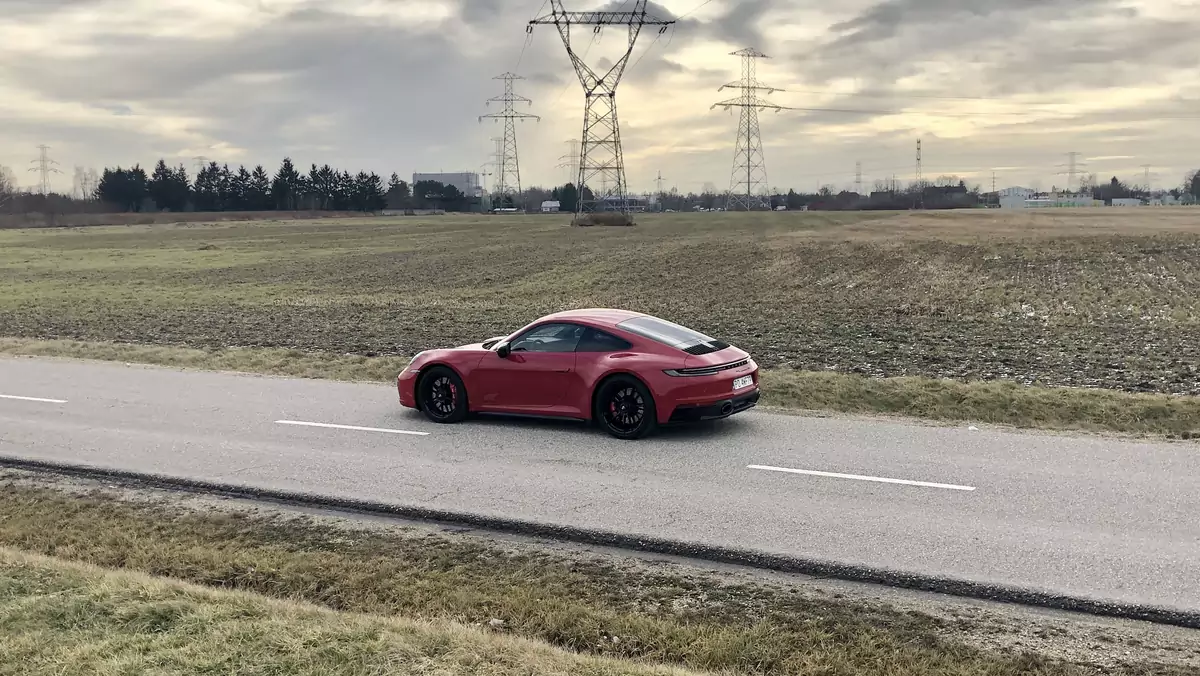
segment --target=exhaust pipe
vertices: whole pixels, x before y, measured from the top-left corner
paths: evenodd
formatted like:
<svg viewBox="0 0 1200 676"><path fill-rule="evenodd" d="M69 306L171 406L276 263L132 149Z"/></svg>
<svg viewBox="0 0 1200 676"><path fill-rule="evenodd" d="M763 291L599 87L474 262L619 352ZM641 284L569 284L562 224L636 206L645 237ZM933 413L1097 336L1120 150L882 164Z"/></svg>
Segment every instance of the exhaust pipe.
<svg viewBox="0 0 1200 676"><path fill-rule="evenodd" d="M731 413L733 409L733 405L731 402L727 402L722 406L721 411L722 415L727 415Z"/></svg>

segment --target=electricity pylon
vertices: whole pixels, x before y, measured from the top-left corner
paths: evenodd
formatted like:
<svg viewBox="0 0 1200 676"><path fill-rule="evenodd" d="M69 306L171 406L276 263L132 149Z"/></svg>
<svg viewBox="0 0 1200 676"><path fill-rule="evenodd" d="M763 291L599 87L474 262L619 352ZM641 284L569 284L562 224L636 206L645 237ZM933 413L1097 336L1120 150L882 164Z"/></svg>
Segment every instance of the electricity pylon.
<svg viewBox="0 0 1200 676"><path fill-rule="evenodd" d="M710 109L721 107L727 111L736 108L740 109L739 127L729 193L726 208L731 211L737 210L770 209L769 197L762 194L768 186L758 115L759 110L773 110L777 112L791 108L777 105L759 97L759 91L766 95L783 90L761 85L756 78L756 60L769 57L751 47L730 54L742 57L742 80L722 86L719 91L726 89L737 89L741 92L738 97L714 104Z"/></svg>
<svg viewBox="0 0 1200 676"><path fill-rule="evenodd" d="M39 174L39 193L44 196L49 195L51 191L49 178L51 173L63 173L56 168L57 162L49 157L49 146L43 144L38 146L39 152L39 157L31 162L36 165L28 170Z"/></svg>
<svg viewBox="0 0 1200 676"><path fill-rule="evenodd" d="M577 183L580 196L576 208L576 214L603 210L629 213L628 194L616 105L616 92L638 38L645 26L657 26L661 35L676 21L659 19L646 12L647 0L634 0L631 11L605 11L569 12L564 8L562 0L551 0L551 13L528 22L527 32L532 32L534 26L552 24L556 26L585 93L585 110ZM571 40L572 26L590 26L597 36L605 26L626 26L628 35L628 45L624 55L616 59L603 75L597 73L574 51Z"/></svg>
<svg viewBox="0 0 1200 676"><path fill-rule="evenodd" d="M567 182L572 183L578 180L579 166L579 139L571 139L566 142L569 147L567 154L559 158L559 163L555 168L565 169L568 177Z"/></svg>
<svg viewBox="0 0 1200 676"><path fill-rule="evenodd" d="M525 78L512 73L506 73L492 79L505 81L505 91L503 95L489 99L487 103L503 103L503 112L483 115L479 118L481 122L485 119L504 120L504 133L497 157L497 177L496 191L502 201L506 198L510 198L513 206L517 205L517 199L522 195L516 133L516 121L529 119L540 120L539 116L515 111L515 104L519 103L532 104L531 99L514 94L513 81Z"/></svg>

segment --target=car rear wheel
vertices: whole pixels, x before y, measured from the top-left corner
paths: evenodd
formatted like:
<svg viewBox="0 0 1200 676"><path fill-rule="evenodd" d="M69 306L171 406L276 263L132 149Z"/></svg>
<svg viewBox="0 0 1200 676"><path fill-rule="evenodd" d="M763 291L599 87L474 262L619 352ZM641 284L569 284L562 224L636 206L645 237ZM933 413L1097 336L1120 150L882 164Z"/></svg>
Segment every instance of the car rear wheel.
<svg viewBox="0 0 1200 676"><path fill-rule="evenodd" d="M430 420L439 423L454 423L462 421L467 415L468 410L466 389L460 377L451 369L439 366L431 369L421 377L418 387L418 401L420 408Z"/></svg>
<svg viewBox="0 0 1200 676"><path fill-rule="evenodd" d="M629 440L642 438L654 432L657 427L656 407L651 393L640 380L627 376L618 376L603 383L597 392L594 404L594 419L610 435L620 439Z"/></svg>

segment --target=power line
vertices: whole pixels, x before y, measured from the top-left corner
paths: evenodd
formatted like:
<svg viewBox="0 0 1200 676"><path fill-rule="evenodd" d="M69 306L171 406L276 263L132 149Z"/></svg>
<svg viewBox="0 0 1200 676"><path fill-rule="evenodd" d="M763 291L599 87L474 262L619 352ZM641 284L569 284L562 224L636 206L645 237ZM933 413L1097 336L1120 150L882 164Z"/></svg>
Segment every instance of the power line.
<svg viewBox="0 0 1200 676"><path fill-rule="evenodd" d="M1053 102L1049 101L1022 101L1018 102L1000 97L974 96L957 96L926 94L911 92L878 92L858 91L850 92L831 90L801 88L788 88L790 92L820 95L831 95L849 97L872 98L897 98L962 101L1009 102L1013 105L1036 106L1072 105L1072 102L1066 101Z"/></svg>
<svg viewBox="0 0 1200 676"><path fill-rule="evenodd" d="M523 62L523 58L528 48L531 44L533 39L532 34L527 32L527 36L518 58L517 64L513 71L514 72L519 73ZM544 0L540 8L531 18L535 18L540 15L549 0Z"/></svg>
<svg viewBox="0 0 1200 676"><path fill-rule="evenodd" d="M646 49L636 61L632 64L631 68L635 68L651 51L655 45L660 41L664 33L660 32L656 36L654 40ZM673 31L672 33L672 40L673 38Z"/></svg>
<svg viewBox="0 0 1200 676"><path fill-rule="evenodd" d="M712 2L714 0L706 0L692 10L678 17L677 16L677 20L681 20L697 12Z"/></svg>
<svg viewBox="0 0 1200 676"><path fill-rule="evenodd" d="M945 112L905 109L836 108L832 107L794 107L790 109L805 112L872 115L921 115L933 117L950 118L999 117L1036 118L1042 119L1051 114L1055 114L1068 118L1082 117L1104 111L1093 111L1078 113L1063 111L1045 111L1041 113L1027 112ZM1200 115L1163 115L1151 113L1146 114L1157 120L1195 120L1200 119Z"/></svg>

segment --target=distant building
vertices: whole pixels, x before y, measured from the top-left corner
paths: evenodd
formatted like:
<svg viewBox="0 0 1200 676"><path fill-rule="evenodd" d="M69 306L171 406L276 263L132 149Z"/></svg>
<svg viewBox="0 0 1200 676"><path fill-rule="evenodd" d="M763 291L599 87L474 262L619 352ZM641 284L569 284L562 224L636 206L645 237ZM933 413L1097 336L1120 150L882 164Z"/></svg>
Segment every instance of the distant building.
<svg viewBox="0 0 1200 676"><path fill-rule="evenodd" d="M555 213L561 211L561 205L560 201L544 201L541 205L541 213Z"/></svg>
<svg viewBox="0 0 1200 676"><path fill-rule="evenodd" d="M648 203L646 199L633 196L627 196L624 201L625 210L629 212L646 212ZM595 206L595 211L621 211L622 202L616 198L610 197L610 198L598 200Z"/></svg>
<svg viewBox="0 0 1200 676"><path fill-rule="evenodd" d="M482 196L482 190L480 186L479 174L472 172L459 172L455 173L413 173L413 185L422 181L435 181L444 185L452 185L466 196L474 198Z"/></svg>
<svg viewBox="0 0 1200 676"><path fill-rule="evenodd" d="M1144 205L1141 200L1137 198L1114 198L1110 201L1113 207L1139 207Z"/></svg>
<svg viewBox="0 0 1200 676"><path fill-rule="evenodd" d="M1025 208L1059 208L1104 206L1104 201L1095 199L1089 194L1059 193L1044 193L1035 195L1025 200Z"/></svg>
<svg viewBox="0 0 1200 676"><path fill-rule="evenodd" d="M1001 190L997 192L997 200L1000 208L1027 208L1026 201L1035 196L1036 191L1028 188L1018 187L1009 187Z"/></svg>

